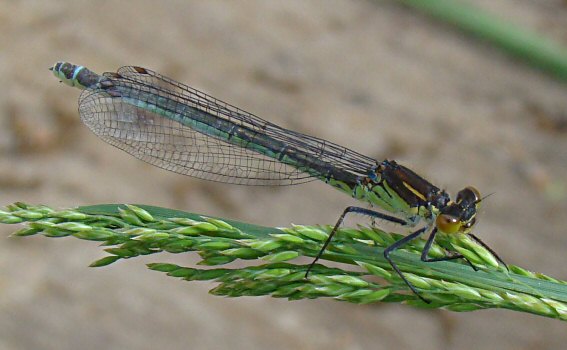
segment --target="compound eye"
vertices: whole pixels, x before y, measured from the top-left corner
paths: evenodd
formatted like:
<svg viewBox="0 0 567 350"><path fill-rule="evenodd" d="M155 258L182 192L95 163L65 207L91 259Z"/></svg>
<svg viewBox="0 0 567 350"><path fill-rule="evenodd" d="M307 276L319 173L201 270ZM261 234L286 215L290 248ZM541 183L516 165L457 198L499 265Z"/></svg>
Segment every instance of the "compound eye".
<svg viewBox="0 0 567 350"><path fill-rule="evenodd" d="M466 189L474 193L476 200L480 200L481 196L480 192L475 187L469 186L467 187L466 188Z"/></svg>
<svg viewBox="0 0 567 350"><path fill-rule="evenodd" d="M470 200L471 202L475 202L479 201L481 197L480 193L475 187L469 186L464 189L458 192L456 200L457 203L459 203L466 199Z"/></svg>
<svg viewBox="0 0 567 350"><path fill-rule="evenodd" d="M439 230L440 231L448 234L452 234L460 231L462 225L460 221L457 217L450 215L444 214L440 214L436 219L436 225Z"/></svg>

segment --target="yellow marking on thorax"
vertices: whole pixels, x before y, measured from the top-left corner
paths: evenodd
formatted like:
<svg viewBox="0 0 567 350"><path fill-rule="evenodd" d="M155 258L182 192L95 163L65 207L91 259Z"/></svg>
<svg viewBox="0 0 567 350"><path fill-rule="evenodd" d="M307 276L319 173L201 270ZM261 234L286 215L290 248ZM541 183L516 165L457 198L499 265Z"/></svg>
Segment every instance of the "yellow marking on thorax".
<svg viewBox="0 0 567 350"><path fill-rule="evenodd" d="M409 184L407 182L403 182L404 186L409 190L415 195L419 198L424 201L426 201L426 197Z"/></svg>

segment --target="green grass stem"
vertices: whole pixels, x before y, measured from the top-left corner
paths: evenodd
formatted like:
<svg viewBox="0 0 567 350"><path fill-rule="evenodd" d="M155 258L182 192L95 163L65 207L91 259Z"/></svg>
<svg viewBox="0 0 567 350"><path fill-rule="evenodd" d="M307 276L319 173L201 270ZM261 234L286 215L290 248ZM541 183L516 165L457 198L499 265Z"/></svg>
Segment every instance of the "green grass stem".
<svg viewBox="0 0 567 350"><path fill-rule="evenodd" d="M567 79L567 49L559 43L504 19L480 9L468 2L461 0L401 0L401 2L440 20L451 24L466 32L489 42L520 59L524 60L534 66L544 70L563 80Z"/></svg>
<svg viewBox="0 0 567 350"><path fill-rule="evenodd" d="M567 320L567 283L542 274L511 265L508 270L501 266L482 248L465 236L440 236L438 244L431 249L431 256L442 256L447 248L465 254L480 271L475 271L469 266L457 261L425 263L419 259L425 241L417 240L392 255L410 282L432 303L426 304L412 294L383 257L384 248L402 236L370 227L344 228L340 230L321 259L346 264L335 267L317 264L307 280L304 276L308 265L297 261L299 257L307 257L309 262L317 253L331 230L331 226L305 226L297 225L286 228L265 227L156 207L139 205L98 205L58 211L45 206L34 206L16 202L0 212L0 223L25 225L12 235L17 236L43 235L47 237L72 237L100 242L108 255L92 263L93 267L107 266L119 260L163 252L177 253L196 252L200 255L203 268L185 267L167 263L153 263L148 265L150 269L189 281L213 281L217 286L211 290L212 294L232 297L268 295L292 300L325 297L361 304L376 302L401 302L425 308L443 308L454 311L468 311L491 308L504 308L563 320ZM228 264L238 259L254 261L250 266L228 268L215 266Z"/></svg>

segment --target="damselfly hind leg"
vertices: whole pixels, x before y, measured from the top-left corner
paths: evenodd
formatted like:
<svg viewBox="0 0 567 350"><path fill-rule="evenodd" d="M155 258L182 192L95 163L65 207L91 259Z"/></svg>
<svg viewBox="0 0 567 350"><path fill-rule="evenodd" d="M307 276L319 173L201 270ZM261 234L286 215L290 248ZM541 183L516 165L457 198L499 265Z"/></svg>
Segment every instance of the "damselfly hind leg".
<svg viewBox="0 0 567 350"><path fill-rule="evenodd" d="M368 216L374 219L380 219L385 220L389 222L401 225L407 225L406 221L396 217L392 216L379 212L365 208L353 206L350 206L345 209L332 230L329 235L327 239L313 261L309 266L305 274L305 278L307 278L310 272L316 263L320 258L330 243L333 237L336 233L342 224L347 214L354 213Z"/></svg>

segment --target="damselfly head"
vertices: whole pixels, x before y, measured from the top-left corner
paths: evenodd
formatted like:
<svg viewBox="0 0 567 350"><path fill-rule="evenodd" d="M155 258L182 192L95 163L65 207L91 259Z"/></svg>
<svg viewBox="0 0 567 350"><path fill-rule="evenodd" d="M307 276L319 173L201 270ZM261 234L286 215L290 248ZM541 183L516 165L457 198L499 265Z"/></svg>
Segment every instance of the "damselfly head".
<svg viewBox="0 0 567 350"><path fill-rule="evenodd" d="M479 191L473 187L466 187L457 194L456 200L441 208L439 214L436 219L436 225L439 231L449 234L458 233L469 233L476 222L476 214L480 206L481 198Z"/></svg>

